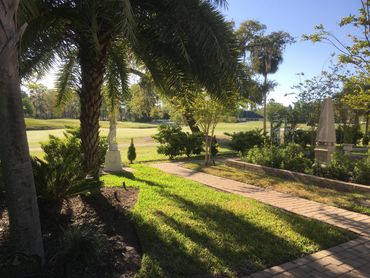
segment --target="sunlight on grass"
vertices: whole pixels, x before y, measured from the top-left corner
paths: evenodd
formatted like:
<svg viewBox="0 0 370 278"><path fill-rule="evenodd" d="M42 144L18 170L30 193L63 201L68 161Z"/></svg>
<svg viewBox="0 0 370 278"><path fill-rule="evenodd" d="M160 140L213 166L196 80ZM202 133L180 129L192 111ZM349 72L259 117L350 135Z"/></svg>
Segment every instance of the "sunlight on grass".
<svg viewBox="0 0 370 278"><path fill-rule="evenodd" d="M195 169L209 174L243 182L253 185L285 193L334 206L361 213L370 215L370 193L360 193L342 192L327 188L322 188L317 186L304 184L297 182L290 181L245 170L236 169L222 164L216 165L218 166L204 167L199 163L188 163L182 164L182 166L191 169Z"/></svg>
<svg viewBox="0 0 370 278"><path fill-rule="evenodd" d="M126 185L139 188L138 200L133 211L133 218L136 225L143 251L142 267L138 277L193 277L226 276L230 277L248 274L260 269L285 262L309 253L335 245L350 239L354 236L347 232L317 221L305 219L279 210L250 199L235 195L216 191L198 183L168 174L144 165L134 165L135 172L119 176L115 175L108 175L101 177L106 186L121 186L124 180Z"/></svg>
<svg viewBox="0 0 370 278"><path fill-rule="evenodd" d="M124 122L119 122L117 130L117 140L121 153L122 161L127 164L127 149L131 139L133 137L137 153L137 162L142 162L158 160L165 160L168 158L156 152L157 146L152 137L153 135L157 133L157 125L148 123ZM63 135L65 125L73 127L79 127L79 120L69 119L53 119L47 120L26 118L27 127L38 130L27 130L27 136L31 154L40 156L42 152L40 145L41 142L47 142L50 134L61 138ZM257 122L231 123L219 123L215 132L218 139L229 139L229 137L224 135L225 132L236 132L250 130L256 128L262 128L262 122ZM106 121L101 121L100 136L108 136L108 127L109 123ZM221 154L230 153L230 151L225 144L225 141L219 140L221 145L219 152ZM190 132L189 128L183 127L184 131Z"/></svg>
<svg viewBox="0 0 370 278"><path fill-rule="evenodd" d="M77 119L41 119L29 118L25 118L26 126L28 130L43 130L58 129L62 129L68 126L76 128L80 126L80 121ZM124 122L120 121L116 124L118 128L156 128L157 124L148 123L130 122L124 121ZM109 121L99 121L101 127L108 128L109 126Z"/></svg>

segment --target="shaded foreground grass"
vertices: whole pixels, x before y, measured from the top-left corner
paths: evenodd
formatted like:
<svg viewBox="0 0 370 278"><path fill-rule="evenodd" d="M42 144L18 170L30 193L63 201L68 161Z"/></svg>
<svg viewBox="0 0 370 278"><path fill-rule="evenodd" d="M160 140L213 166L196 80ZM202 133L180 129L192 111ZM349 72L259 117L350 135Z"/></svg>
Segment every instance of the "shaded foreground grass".
<svg viewBox="0 0 370 278"><path fill-rule="evenodd" d="M182 166L190 169L194 169L206 173L246 183L253 185L278 191L311 200L368 215L370 215L370 193L357 193L336 191L335 189L324 188L312 185L308 185L298 182L290 181L275 177L261 174L246 170L242 170L229 167L222 163L215 166L204 167L201 162L184 163Z"/></svg>
<svg viewBox="0 0 370 278"><path fill-rule="evenodd" d="M289 261L306 254L338 244L354 237L351 233L336 228L315 220L306 219L263 204L254 200L231 194L218 191L180 177L174 176L144 165L134 165L135 172L122 175L107 175L102 178L106 186L121 186L123 181L129 186L139 188L138 200L133 211L133 217L138 233L143 253L142 266L138 277L204 277L225 276L230 277L248 274L267 267Z"/></svg>

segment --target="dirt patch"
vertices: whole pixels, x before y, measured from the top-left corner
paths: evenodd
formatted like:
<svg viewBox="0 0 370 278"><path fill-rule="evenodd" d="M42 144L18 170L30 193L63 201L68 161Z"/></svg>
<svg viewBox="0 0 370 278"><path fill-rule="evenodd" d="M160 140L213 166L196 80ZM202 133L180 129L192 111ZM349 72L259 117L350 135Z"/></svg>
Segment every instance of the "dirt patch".
<svg viewBox="0 0 370 278"><path fill-rule="evenodd" d="M140 267L141 257L141 251L134 225L132 224L130 210L136 202L138 190L131 188L103 188L100 194L96 195L70 198L62 203L57 210L54 205L50 206L44 204L40 208L40 217L41 219L46 261L42 274L39 274L37 277L111 277L133 277L138 271ZM59 255L63 247L63 236L65 230L78 227L91 227L100 233L105 246L101 251L98 261L87 266L83 266L78 262L66 262L66 258ZM3 265L9 264L9 241L8 239L9 229L8 216L5 208L0 214L0 271Z"/></svg>

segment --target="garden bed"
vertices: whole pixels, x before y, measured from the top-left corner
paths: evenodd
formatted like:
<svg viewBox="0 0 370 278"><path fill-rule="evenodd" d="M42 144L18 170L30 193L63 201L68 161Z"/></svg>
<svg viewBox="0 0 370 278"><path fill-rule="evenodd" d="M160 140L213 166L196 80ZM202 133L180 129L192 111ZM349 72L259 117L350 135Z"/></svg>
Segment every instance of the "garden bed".
<svg viewBox="0 0 370 278"><path fill-rule="evenodd" d="M322 187L330 188L342 191L351 192L370 192L370 186L368 186L347 182L320 177L315 176L302 173L295 172L287 170L268 167L249 163L234 159L227 159L225 162L226 165L237 168L247 170L255 171L259 173L271 175L286 179L294 181L298 181L307 184L311 184Z"/></svg>
<svg viewBox="0 0 370 278"><path fill-rule="evenodd" d="M133 188L124 189L118 188L103 188L101 194L88 197L76 197L65 200L59 210L49 209L56 206L40 206L42 231L44 242L46 263L41 274L38 274L34 277L100 277L134 277L140 268L141 258L141 253L134 226L131 222L130 210L137 200L137 190ZM78 262L71 262L61 254L64 247L62 243L65 230L77 227L89 227L95 231L99 231L104 241L104 247L99 251L100 255L97 262L83 266ZM8 238L9 230L7 210L0 203L0 277L14 277L15 267L9 259L10 250Z"/></svg>

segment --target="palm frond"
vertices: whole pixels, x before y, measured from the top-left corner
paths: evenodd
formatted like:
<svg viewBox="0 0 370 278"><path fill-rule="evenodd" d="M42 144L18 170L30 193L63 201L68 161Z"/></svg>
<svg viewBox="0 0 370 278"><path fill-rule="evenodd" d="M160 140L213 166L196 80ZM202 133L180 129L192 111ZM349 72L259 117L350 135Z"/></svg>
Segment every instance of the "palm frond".
<svg viewBox="0 0 370 278"><path fill-rule="evenodd" d="M147 12L137 14L138 31L136 36L139 43L133 46L134 51L144 62L150 71L158 87L162 87L164 91L168 90L173 91L177 88L190 88L194 82L204 87L212 94L220 96L225 95L230 88L230 80L234 78L237 68L238 57L236 40L231 29L219 12L208 2L195 0L180 0L176 1L163 0L157 1L155 6L144 3L141 9Z"/></svg>
<svg viewBox="0 0 370 278"><path fill-rule="evenodd" d="M105 87L104 94L107 104L111 113L119 104L128 99L129 93L129 89L128 80L129 72L126 53L127 48L124 41L121 39L114 42L108 52L108 57L106 70L105 77Z"/></svg>
<svg viewBox="0 0 370 278"><path fill-rule="evenodd" d="M75 92L80 92L80 78L81 74L78 62L77 51L71 51L69 56L64 58L64 60L61 66L57 75L56 87L57 89L57 106L62 105L66 103L71 97Z"/></svg>
<svg viewBox="0 0 370 278"><path fill-rule="evenodd" d="M66 21L55 16L46 1L34 0L36 1L25 0L20 1L20 7L18 15L20 24L27 22L27 27L23 35L21 43L21 62L20 69L22 78L26 78L36 71L40 76L41 75L49 70L58 56L62 56L72 43L67 40L68 29Z"/></svg>

